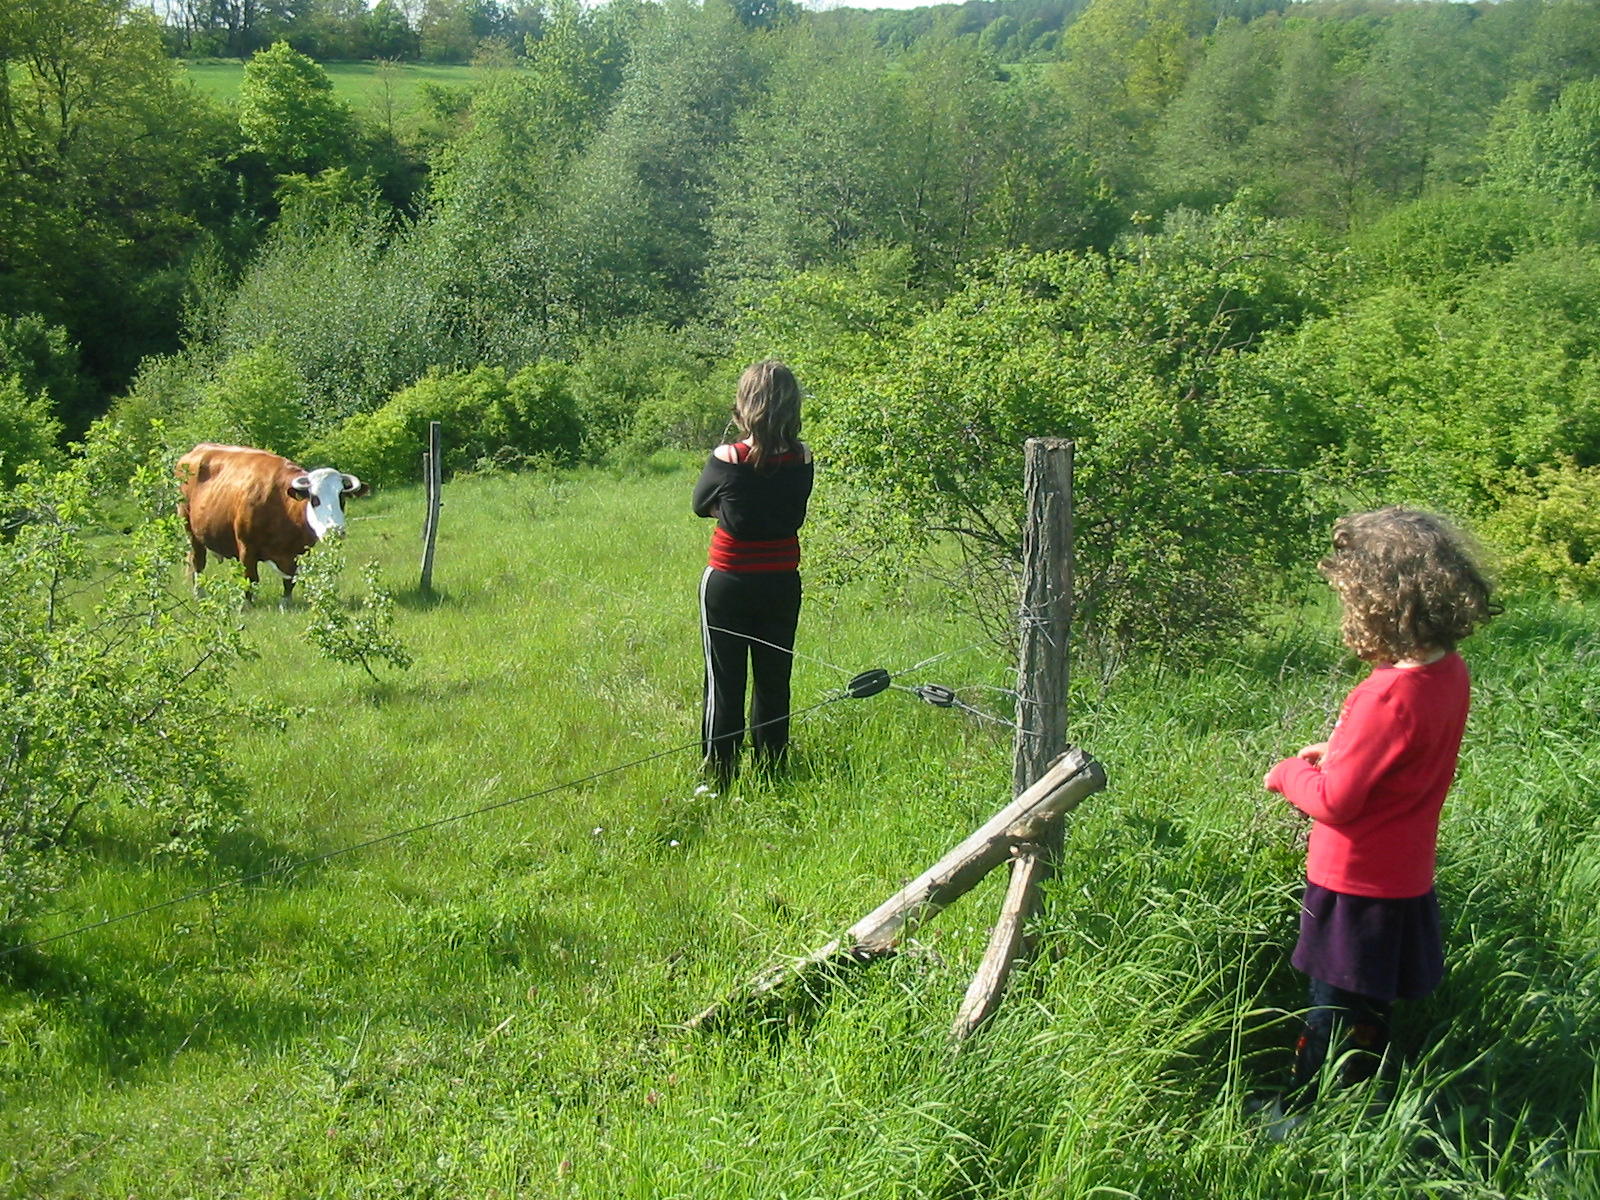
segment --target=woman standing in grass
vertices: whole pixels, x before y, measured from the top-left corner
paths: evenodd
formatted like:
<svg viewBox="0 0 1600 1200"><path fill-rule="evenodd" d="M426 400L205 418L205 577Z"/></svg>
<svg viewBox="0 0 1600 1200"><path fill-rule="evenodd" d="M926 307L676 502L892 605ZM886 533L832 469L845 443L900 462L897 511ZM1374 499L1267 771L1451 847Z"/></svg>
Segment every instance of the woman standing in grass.
<svg viewBox="0 0 1600 1200"><path fill-rule="evenodd" d="M1337 1038L1336 1077L1341 1086L1372 1077L1388 1044L1392 1001L1427 996L1443 978L1443 946L1434 881L1436 841L1442 805L1455 773L1469 702L1469 671L1455 647L1495 612L1488 585L1459 533L1435 516L1404 507L1343 516L1333 527L1334 553L1318 565L1341 599L1343 641L1357 656L1374 664L1370 675L1351 691L1328 741L1308 746L1273 767L1264 784L1312 818L1299 937L1291 962L1311 979L1309 1014L1296 1051L1290 1107L1310 1103L1324 1062Z"/></svg>
<svg viewBox="0 0 1600 1200"><path fill-rule="evenodd" d="M759 762L774 769L782 765L787 751L792 656L801 602L798 531L805 518L814 475L811 452L801 440L801 390L792 372L781 362L769 360L750 365L739 381L732 415L741 439L715 448L693 491L692 506L695 515L717 519L699 594L706 668L702 737L707 767L721 784L734 777L746 727ZM752 679L748 725L744 715L747 668Z"/></svg>

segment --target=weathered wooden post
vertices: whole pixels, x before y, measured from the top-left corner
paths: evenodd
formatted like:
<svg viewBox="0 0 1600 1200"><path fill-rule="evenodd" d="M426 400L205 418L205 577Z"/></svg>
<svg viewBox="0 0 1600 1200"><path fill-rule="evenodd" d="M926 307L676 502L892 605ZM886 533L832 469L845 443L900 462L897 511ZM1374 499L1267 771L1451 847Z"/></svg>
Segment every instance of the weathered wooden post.
<svg viewBox="0 0 1600 1200"><path fill-rule="evenodd" d="M1025 495L1029 522L1024 533L1017 716L1013 766L1013 790L1016 795L1026 790L1066 748L1072 573L1073 510L1072 501L1074 444L1068 439L1029 439L1025 446Z"/></svg>
<svg viewBox="0 0 1600 1200"><path fill-rule="evenodd" d="M439 512L441 505L442 479L441 426L439 421L431 421L429 428L429 447L423 456L426 502L426 512L424 528L424 545L420 589L424 596L432 594L432 577Z"/></svg>
<svg viewBox="0 0 1600 1200"><path fill-rule="evenodd" d="M1019 796L1034 784L1066 747L1072 572L1072 500L1073 442L1062 439L1029 439L1025 445L1025 491L1028 519L1024 533L1016 735L1014 744L1013 789ZM1062 823L1058 820L1038 832L1037 841L1013 846L1011 879L999 919L952 1029L952 1037L960 1043L998 1007L1014 965L1031 954L1024 928L1036 908L1039 884L1049 875L1062 846Z"/></svg>

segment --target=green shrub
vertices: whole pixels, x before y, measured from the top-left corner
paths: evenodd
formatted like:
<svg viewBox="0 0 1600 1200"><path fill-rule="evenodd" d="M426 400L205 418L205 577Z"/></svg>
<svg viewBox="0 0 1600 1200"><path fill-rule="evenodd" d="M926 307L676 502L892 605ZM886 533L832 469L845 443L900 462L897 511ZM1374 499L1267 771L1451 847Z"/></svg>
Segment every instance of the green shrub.
<svg viewBox="0 0 1600 1200"><path fill-rule="evenodd" d="M53 415L72 425L75 431L81 427L83 414L96 402L95 389L84 376L77 347L71 342L65 328L50 324L39 314L28 314L20 317L0 319L0 377L16 375L27 393L44 396L53 406Z"/></svg>
<svg viewBox="0 0 1600 1200"><path fill-rule="evenodd" d="M224 742L253 716L270 716L262 707L236 698L228 668L249 653L237 616L239 589L222 584L193 595L177 569L184 546L171 498L172 475L163 460L145 465L133 479L130 505L126 479L111 493L100 486L108 474L98 457L112 442L92 435L70 467L0 493L0 523L15 530L0 545L0 674L0 759L0 931L10 930L68 878L102 823L130 817L135 825L118 829L128 853L206 857L215 834L228 826L242 786ZM125 529L119 537L104 536L111 522Z"/></svg>
<svg viewBox="0 0 1600 1200"><path fill-rule="evenodd" d="M667 444L682 433L671 400L707 378L709 370L706 360L686 337L658 324L638 323L585 346L574 366L571 385L582 424L585 454L595 460L628 443L627 457L649 452L647 443ZM662 430L660 437L652 436L652 427Z"/></svg>
<svg viewBox="0 0 1600 1200"><path fill-rule="evenodd" d="M0 487L8 488L15 484L23 468L34 464L55 465L61 457L58 441L62 431L61 424L53 417L48 397L29 395L16 375L0 377Z"/></svg>
<svg viewBox="0 0 1600 1200"><path fill-rule="evenodd" d="M541 360L524 368L509 379L505 396L491 406L483 431L489 458L504 448L520 449L524 457L547 457L563 463L572 463L579 457L583 439L583 430L572 385L572 369L565 364Z"/></svg>
<svg viewBox="0 0 1600 1200"><path fill-rule="evenodd" d="M508 378L504 369L484 366L457 373L432 372L371 413L356 415L314 443L307 455L321 462L332 462L377 486L417 481L431 421L441 422L443 470L450 474L496 466L520 466L532 459L572 460L579 450L581 428L568 380L570 369L557 363L537 363Z"/></svg>
<svg viewBox="0 0 1600 1200"><path fill-rule="evenodd" d="M634 413L627 434L617 447L617 457L629 463L644 459L661 450L706 450L722 440L727 430L735 384L730 380L720 387L717 380L697 379L672 370L659 379L656 392L642 401Z"/></svg>
<svg viewBox="0 0 1600 1200"><path fill-rule="evenodd" d="M1600 467L1581 467L1569 459L1539 468L1533 475L1518 471L1507 476L1499 493L1499 508L1482 524L1484 537L1498 552L1498 582L1510 592L1554 592L1564 600L1600 596Z"/></svg>
<svg viewBox="0 0 1600 1200"><path fill-rule="evenodd" d="M229 358L203 392L201 406L187 427L195 442L210 441L255 447L293 458L306 440L307 423L305 382L292 360L271 343Z"/></svg>
<svg viewBox="0 0 1600 1200"><path fill-rule="evenodd" d="M1263 386L1248 364L1261 333L1301 318L1313 289L1315 258L1273 227L1222 216L1179 223L1113 257L1055 254L1000 260L935 311L883 339L877 365L805 380L814 395L806 419L828 480L818 487L813 562L928 562L957 539L967 567L950 578L951 595L980 613L1011 613L1023 538L1023 446L1030 437L1068 437L1076 442L1075 620L1081 637L1109 648L1149 647L1170 655L1192 655L1249 627L1288 567L1305 559L1310 531L1318 525L1303 489L1300 397Z"/></svg>

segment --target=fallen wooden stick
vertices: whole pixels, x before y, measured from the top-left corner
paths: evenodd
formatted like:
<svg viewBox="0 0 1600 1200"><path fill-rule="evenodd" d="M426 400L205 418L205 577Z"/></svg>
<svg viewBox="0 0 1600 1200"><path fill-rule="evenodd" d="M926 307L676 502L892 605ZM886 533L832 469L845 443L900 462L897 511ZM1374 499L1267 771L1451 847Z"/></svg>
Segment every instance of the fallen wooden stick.
<svg viewBox="0 0 1600 1200"><path fill-rule="evenodd" d="M1056 759L1036 783L1019 795L921 875L846 931L844 936L795 961L779 964L759 974L736 994L713 1005L685 1023L691 1029L705 1029L718 1023L732 1010L773 994L790 981L825 963L861 963L892 952L898 940L975 886L992 868L1009 859L1014 846L1040 839L1050 825L1107 784L1103 766L1075 746Z"/></svg>
<svg viewBox="0 0 1600 1200"><path fill-rule="evenodd" d="M1000 918L992 932L988 949L970 985L951 1031L952 1040L961 1043L998 1008L1013 969L1028 953L1025 927L1036 906L1040 883L1050 872L1049 853L1034 842L1016 846L1011 875Z"/></svg>

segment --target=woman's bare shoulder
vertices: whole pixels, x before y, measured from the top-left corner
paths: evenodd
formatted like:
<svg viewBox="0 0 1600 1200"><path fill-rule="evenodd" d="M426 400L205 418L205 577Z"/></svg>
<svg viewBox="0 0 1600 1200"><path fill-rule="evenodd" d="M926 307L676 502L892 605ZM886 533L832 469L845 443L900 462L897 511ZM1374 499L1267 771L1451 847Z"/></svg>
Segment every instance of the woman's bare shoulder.
<svg viewBox="0 0 1600 1200"><path fill-rule="evenodd" d="M713 457L723 462L734 463L738 461L737 452L734 446L730 444L722 444L715 448L713 452Z"/></svg>

